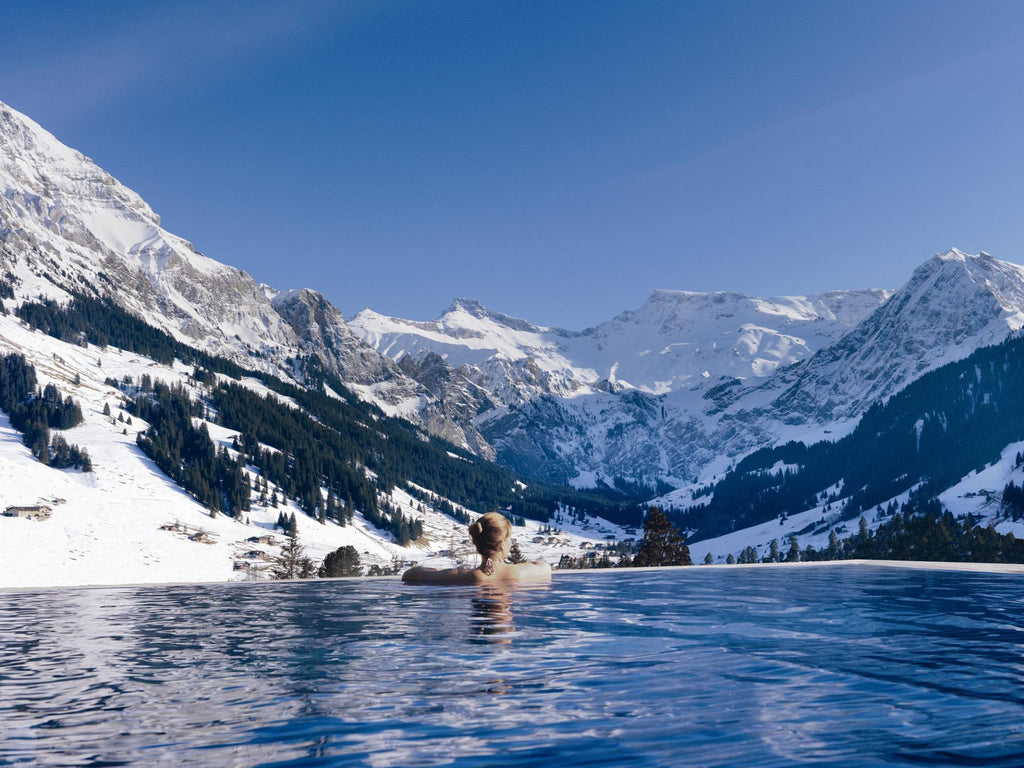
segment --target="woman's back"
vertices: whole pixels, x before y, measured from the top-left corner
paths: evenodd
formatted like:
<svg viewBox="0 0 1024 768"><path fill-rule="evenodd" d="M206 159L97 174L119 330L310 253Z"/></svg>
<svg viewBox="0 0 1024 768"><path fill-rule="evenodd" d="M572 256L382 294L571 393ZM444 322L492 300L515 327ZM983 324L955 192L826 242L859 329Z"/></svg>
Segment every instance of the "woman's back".
<svg viewBox="0 0 1024 768"><path fill-rule="evenodd" d="M408 583L443 584L457 585L462 584L471 585L493 583L547 583L551 577L551 569L546 563L538 562L510 564L503 563L494 565L491 573L487 573L481 568L469 569L465 568L443 569L435 569L417 566L406 571L401 578Z"/></svg>
<svg viewBox="0 0 1024 768"><path fill-rule="evenodd" d="M482 560L479 568L435 569L416 566L403 573L403 581L410 583L438 584L539 583L549 581L551 576L550 566L540 561L514 564L504 562L511 548L511 525L505 517L496 513L487 513L469 526L468 531Z"/></svg>

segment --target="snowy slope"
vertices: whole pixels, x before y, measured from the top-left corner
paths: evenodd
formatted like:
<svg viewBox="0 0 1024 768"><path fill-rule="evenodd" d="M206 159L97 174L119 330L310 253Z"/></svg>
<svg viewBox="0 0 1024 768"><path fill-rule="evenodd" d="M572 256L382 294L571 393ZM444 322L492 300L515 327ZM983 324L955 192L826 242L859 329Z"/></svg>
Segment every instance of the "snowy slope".
<svg viewBox="0 0 1024 768"><path fill-rule="evenodd" d="M1024 268L981 254L974 256L954 250L926 261L899 291L837 292L820 296L761 299L736 294L657 291L641 308L581 333L540 327L487 310L475 302L460 299L436 321L426 323L387 318L365 310L352 320L353 330L382 353L401 360L432 354L443 357L468 380L487 390L495 407L481 410L475 422L503 462L525 472L581 486L615 483L616 477L653 487L660 480L682 488L671 502L682 503L693 485L702 485L747 452L779 441L833 439L849 432L866 409L927 372L1017 332L1024 323Z"/></svg>
<svg viewBox="0 0 1024 768"><path fill-rule="evenodd" d="M434 352L453 367L474 369L475 379L507 405L541 394L564 396L633 388L656 395L721 377L765 377L779 367L802 360L841 335L877 308L889 295L883 291L835 292L819 296L764 299L732 293L698 293L658 290L638 310L625 312L605 323L579 333L536 325L488 310L474 300L458 299L434 322L420 322L384 316L367 309L351 320L351 327L364 341L394 360Z"/></svg>
<svg viewBox="0 0 1024 768"><path fill-rule="evenodd" d="M355 337L339 311L312 289L280 291L255 281L246 273L199 254L189 242L161 228L160 220L143 199L79 153L67 147L26 116L0 103L0 279L13 283L19 299L47 296L63 302L73 293L108 297L150 324L191 345L254 368L301 379L292 361L307 355L318 357L327 369L388 412L415 420L437 434L488 456L489 448L470 424L457 418L458 408L441 403L394 364Z"/></svg>
<svg viewBox="0 0 1024 768"><path fill-rule="evenodd" d="M837 292L808 297L757 298L734 293L655 292L643 306L581 333L539 326L489 310L473 300L459 299L435 321L422 322L386 317L367 309L352 318L351 328L378 351L400 362L438 356L457 371L462 381L485 391L492 406L479 408L475 424L496 450L499 460L523 472L584 487L621 478L653 487L658 480L680 483L707 468L725 450L733 454L770 442L776 434L762 425L746 430L730 443L722 443L737 433L732 424L718 430L715 412L722 410L716 390L743 383L741 389L771 376L781 366L796 364L843 335L881 305L889 294L878 290Z"/></svg>
<svg viewBox="0 0 1024 768"><path fill-rule="evenodd" d="M293 506L261 507L254 496L252 508L240 522L223 515L210 518L209 512L169 480L135 445L135 435L148 425L136 418L131 425L119 420L123 394L103 382L108 377L121 381L126 374L136 380L143 375L186 386L198 396L198 385L190 379L191 367L176 364L173 368L115 348L78 347L31 330L13 316L0 314L0 353L21 352L35 368L40 386L52 383L81 403L85 423L64 432L68 441L88 450L95 468L91 473L54 469L39 462L23 444L4 414L0 413L0 507L45 505L53 508L49 520L36 521L0 516L0 587L206 581L264 577L269 560L246 558L245 553L262 550L269 558L278 553L283 536L272 528L280 511L295 513L301 541L316 561L343 545L355 546L364 566L425 561L446 566L467 558L465 526L430 508L421 511L413 498L397 489L389 500L406 514L424 520L424 539L404 548L357 515L353 525L321 524ZM580 543L601 544L608 533L624 536L622 530L608 523L591 522L592 531L571 528L555 542L538 545L531 542L540 523L529 521L514 531L527 555L556 562L566 550L578 554ZM211 423L207 426L214 441L228 447L237 434ZM277 535L277 546L249 543L247 538L270 533ZM267 391L259 382L248 378L242 382L262 394ZM201 532L209 534L208 542L191 541L189 535ZM252 571L234 571L234 563L251 563ZM112 417L103 415L104 405L111 407ZM180 530L161 530L175 524Z"/></svg>
<svg viewBox="0 0 1024 768"><path fill-rule="evenodd" d="M997 260L984 252L971 256L955 249L932 258L916 269L910 280L884 305L836 343L822 349L793 375L791 386L770 404L772 409L789 420L824 423L861 414L874 401L888 397L928 371L968 356L978 348L997 344L1024 327L1024 267ZM786 383L785 376L772 385Z"/></svg>
<svg viewBox="0 0 1024 768"><path fill-rule="evenodd" d="M775 540L784 556L788 548L790 536L796 536L800 549L811 546L820 551L827 547L829 534L834 531L841 540L857 532L860 519L844 520L841 511L843 499L788 515L783 522L772 520L714 538L689 544L693 563L701 563L709 552L715 563L724 563L729 554L736 556L747 546L754 547L762 558L769 552L771 540ZM998 533L1011 533L1018 538L1024 537L1024 520L1013 521L1001 502L1001 491L1011 480L1019 486L1024 482L1024 467L1014 467L1016 454L1024 450L1024 442L1014 442L1005 447L999 459L981 471L973 471L937 497L944 507L958 517L972 515L981 526L993 526ZM879 515L876 507L863 513L868 529L873 530L888 519ZM909 494L903 493L879 504L883 509L893 502L900 506L908 500Z"/></svg>

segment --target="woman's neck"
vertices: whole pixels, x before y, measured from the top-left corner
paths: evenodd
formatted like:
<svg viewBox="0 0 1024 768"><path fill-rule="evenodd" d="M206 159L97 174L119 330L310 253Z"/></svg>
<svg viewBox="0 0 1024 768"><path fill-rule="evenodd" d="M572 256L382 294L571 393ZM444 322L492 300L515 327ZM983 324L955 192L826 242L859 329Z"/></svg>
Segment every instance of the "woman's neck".
<svg viewBox="0 0 1024 768"><path fill-rule="evenodd" d="M495 554L490 556L481 556L480 570L487 574L486 566L489 559L491 566L491 573L487 575L495 575L507 571L511 566L503 561L499 554Z"/></svg>

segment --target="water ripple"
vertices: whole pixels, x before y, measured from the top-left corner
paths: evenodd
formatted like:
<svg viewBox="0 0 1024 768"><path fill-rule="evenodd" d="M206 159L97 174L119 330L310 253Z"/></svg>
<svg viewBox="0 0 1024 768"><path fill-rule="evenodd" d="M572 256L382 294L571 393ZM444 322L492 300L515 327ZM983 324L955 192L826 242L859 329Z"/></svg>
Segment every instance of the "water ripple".
<svg viewBox="0 0 1024 768"><path fill-rule="evenodd" d="M798 572L777 570L637 572L611 575L560 575L550 587L504 593L470 588L411 588L392 581L65 590L7 593L0 614L0 765L25 766L349 766L441 765L452 766L615 766L950 765L1024 765L1024 592L1018 576L837 567Z"/></svg>

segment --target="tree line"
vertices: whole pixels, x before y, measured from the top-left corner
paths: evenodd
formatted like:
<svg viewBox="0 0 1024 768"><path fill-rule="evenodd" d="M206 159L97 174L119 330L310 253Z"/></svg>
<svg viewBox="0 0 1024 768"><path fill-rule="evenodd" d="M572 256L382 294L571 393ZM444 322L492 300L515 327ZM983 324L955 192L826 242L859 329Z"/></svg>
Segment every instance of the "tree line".
<svg viewBox="0 0 1024 768"><path fill-rule="evenodd" d="M927 373L884 402L872 404L851 434L835 442L825 441L808 446L798 441L756 451L747 456L711 488L711 498L672 515L674 523L691 532L691 541L706 539L818 506L835 506L841 520L854 520L863 512L919 486L927 498L933 498L973 470L978 470L997 460L1007 444L1024 439L1024 339L1014 337L998 345L977 350L967 358ZM772 472L780 463L787 469Z"/></svg>
<svg viewBox="0 0 1024 768"><path fill-rule="evenodd" d="M28 324L66 342L116 346L167 364L176 359L194 366L196 381L211 386L210 405L216 419L243 432L242 452L310 514L349 520L353 507L394 530L399 538L415 534L413 522L379 512L376 491L387 493L410 482L426 487L462 506L483 511L508 508L513 516L545 520L563 503L617 522L640 520L640 508L620 494L584 492L523 477L424 432L406 420L387 416L377 407L359 399L315 357L307 356L294 361L307 386L300 386L188 346L104 298L76 294L66 305L47 299L21 304L16 313ZM215 373L234 379L252 376L274 392L297 403L311 418L302 421L288 414L237 384L217 385ZM176 479L191 475L189 491L205 499L216 499L221 481L207 458L202 468L178 471ZM308 428L313 423L339 434L336 438L319 431L316 448L330 445L333 457L322 463L295 428ZM335 498L317 503L317 474ZM263 456L251 440L279 449ZM150 448L156 452L175 451L170 445ZM233 510L239 507L227 499L222 507ZM365 477L365 468L376 478L371 484Z"/></svg>
<svg viewBox="0 0 1024 768"><path fill-rule="evenodd" d="M23 442L40 462L56 468L73 468L86 472L92 471L92 463L87 451L69 443L60 435L51 436L50 429L67 430L81 423L84 418L80 406L71 396L63 397L53 383L38 389L35 369L21 353L0 355L0 409L6 413L13 427L22 434Z"/></svg>

